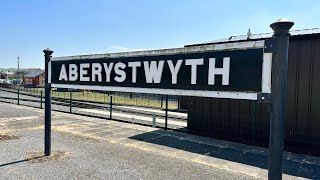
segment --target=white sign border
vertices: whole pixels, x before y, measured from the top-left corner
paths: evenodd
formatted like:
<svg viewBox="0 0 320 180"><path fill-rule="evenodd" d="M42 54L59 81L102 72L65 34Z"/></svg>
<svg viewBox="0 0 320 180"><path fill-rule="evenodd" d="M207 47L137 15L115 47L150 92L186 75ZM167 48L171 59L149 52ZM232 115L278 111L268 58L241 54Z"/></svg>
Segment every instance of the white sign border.
<svg viewBox="0 0 320 180"><path fill-rule="evenodd" d="M251 49L264 48L265 40L259 41L251 41L232 43L219 44L209 45L190 47L167 49L144 51L138 51L118 53L102 54L82 55L76 56L54 57L50 60L52 61L77 60L81 60L85 59L88 60L92 59L113 58L127 57L148 56L168 55L194 53L198 53L212 51L234 50L241 49ZM172 95L191 96L209 97L218 98L239 99L254 100L258 99L258 92L241 92L219 91L192 90L174 89L146 88L128 87L110 86L88 85L62 84L51 84L51 65L48 73L50 77L48 79L50 84L52 88L61 88L84 89L92 90L109 91L113 91L128 92L139 93L162 94ZM272 57L272 53L263 53L263 57L262 78L261 80L262 84L262 93L271 93L271 75Z"/></svg>
<svg viewBox="0 0 320 180"><path fill-rule="evenodd" d="M115 53L99 54L81 55L73 56L55 57L51 58L51 61L77 60L101 59L106 58L116 58L127 57L148 56L171 55L177 54L181 54L200 53L214 51L234 50L243 49L251 49L264 48L264 40L259 40L261 41L254 41L238 42L234 43L216 44L210 45L196 46L179 48L163 49L155 50L139 51L125 52Z"/></svg>

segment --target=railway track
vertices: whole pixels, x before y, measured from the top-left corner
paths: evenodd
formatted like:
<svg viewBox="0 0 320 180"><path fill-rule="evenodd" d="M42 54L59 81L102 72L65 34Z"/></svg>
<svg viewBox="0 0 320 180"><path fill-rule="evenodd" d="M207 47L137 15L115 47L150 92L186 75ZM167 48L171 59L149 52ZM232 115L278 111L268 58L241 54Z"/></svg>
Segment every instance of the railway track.
<svg viewBox="0 0 320 180"><path fill-rule="evenodd" d="M155 115L158 117L165 117L165 110L161 109L155 109L151 108L139 107L135 106L136 107L132 108L133 106L121 105L117 105L113 104L112 109L112 111L114 111L133 114L149 116ZM101 109L110 110L110 106L109 103L104 104L100 103L84 102L76 100L72 100L72 107L87 109ZM179 113L170 111L168 114L168 119L172 119L182 121L186 121L186 113ZM52 103L58 105L69 107L70 105L70 101L69 99L59 98L54 98L52 99Z"/></svg>
<svg viewBox="0 0 320 180"><path fill-rule="evenodd" d="M118 104L114 103L112 106L112 111L132 114L145 116L149 116L156 115L157 117L164 118L165 116L165 109L157 108L144 107L131 105L122 104ZM110 104L108 103L89 101L73 99L71 100L72 108L93 109L103 109L107 111L110 110ZM185 112L177 112L173 110L168 110L168 119L178 121L187 121L187 113ZM26 101L37 102L41 103L40 95L23 92L19 92L23 97L20 98L20 101ZM70 107L70 99L68 98L56 97L52 97L52 104L66 107ZM7 92L6 96L0 96L0 98L17 100L17 91L5 89L0 89L0 91L2 91ZM32 97L32 99L28 98L25 97ZM44 102L44 97L43 99L43 104Z"/></svg>

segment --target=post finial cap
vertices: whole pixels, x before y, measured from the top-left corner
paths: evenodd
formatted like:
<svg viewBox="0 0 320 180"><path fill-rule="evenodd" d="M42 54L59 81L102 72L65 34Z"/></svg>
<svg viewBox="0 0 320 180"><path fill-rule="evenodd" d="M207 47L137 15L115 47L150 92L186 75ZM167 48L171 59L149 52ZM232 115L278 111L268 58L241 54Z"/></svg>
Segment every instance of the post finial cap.
<svg viewBox="0 0 320 180"><path fill-rule="evenodd" d="M289 30L294 24L295 23L289 20L284 18L280 18L280 19L270 25L271 28L275 31L280 29L284 30L285 29Z"/></svg>
<svg viewBox="0 0 320 180"><path fill-rule="evenodd" d="M47 54L51 55L53 52L51 49L47 48L42 51L46 54Z"/></svg>

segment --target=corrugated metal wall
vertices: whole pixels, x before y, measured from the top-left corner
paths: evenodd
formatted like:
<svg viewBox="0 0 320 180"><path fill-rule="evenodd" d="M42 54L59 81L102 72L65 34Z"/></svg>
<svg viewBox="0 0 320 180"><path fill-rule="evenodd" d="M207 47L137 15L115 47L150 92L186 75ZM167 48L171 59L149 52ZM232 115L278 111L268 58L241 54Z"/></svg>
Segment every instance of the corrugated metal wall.
<svg viewBox="0 0 320 180"><path fill-rule="evenodd" d="M293 152L315 155L320 157L320 36L301 36L290 39L289 55L288 80L287 100L286 121L285 150ZM269 129L269 113L267 104L259 104L253 101L191 97L184 97L180 102L188 102L188 132L192 134L254 145L268 147Z"/></svg>

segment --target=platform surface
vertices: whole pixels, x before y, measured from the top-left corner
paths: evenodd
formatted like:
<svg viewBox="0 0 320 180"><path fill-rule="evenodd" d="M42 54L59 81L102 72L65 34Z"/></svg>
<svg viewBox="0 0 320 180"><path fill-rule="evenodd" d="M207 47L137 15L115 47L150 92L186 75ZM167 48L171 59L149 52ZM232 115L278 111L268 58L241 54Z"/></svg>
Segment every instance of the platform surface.
<svg viewBox="0 0 320 180"><path fill-rule="evenodd" d="M102 119L56 112L52 112L52 157L43 157L44 135L43 125L44 121L44 110L5 103L0 103L0 179L138 179L249 179L267 179L267 163L268 153L267 149L212 139L181 133L143 126ZM320 158L284 152L284 179L301 179L305 178L320 179Z"/></svg>

